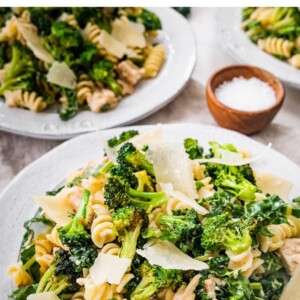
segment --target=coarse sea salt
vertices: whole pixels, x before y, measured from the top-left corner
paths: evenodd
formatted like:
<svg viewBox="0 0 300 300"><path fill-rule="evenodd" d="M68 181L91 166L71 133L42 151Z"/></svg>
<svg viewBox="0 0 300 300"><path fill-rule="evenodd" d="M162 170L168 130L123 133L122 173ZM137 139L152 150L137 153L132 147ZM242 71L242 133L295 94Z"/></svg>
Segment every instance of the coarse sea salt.
<svg viewBox="0 0 300 300"><path fill-rule="evenodd" d="M218 100L225 105L234 109L242 111L257 111L262 110L268 108L272 106L276 103L276 98L275 93L271 86L265 82L258 79L254 77L247 79L243 77L234 77L231 81L227 81L218 86L215 91L215 94Z"/></svg>

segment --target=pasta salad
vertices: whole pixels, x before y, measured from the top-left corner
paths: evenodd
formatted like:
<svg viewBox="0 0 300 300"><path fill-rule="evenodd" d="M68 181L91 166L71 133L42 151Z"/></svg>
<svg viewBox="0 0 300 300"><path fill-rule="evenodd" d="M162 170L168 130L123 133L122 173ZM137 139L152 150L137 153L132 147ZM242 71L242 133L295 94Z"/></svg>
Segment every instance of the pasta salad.
<svg viewBox="0 0 300 300"><path fill-rule="evenodd" d="M287 62L296 68L300 68L300 13L299 8L293 7L247 7L243 9L242 16L243 21L242 26L250 40L256 44L262 50L274 56L279 59Z"/></svg>
<svg viewBox="0 0 300 300"><path fill-rule="evenodd" d="M296 294L289 294L300 275L297 257L300 245L300 201L298 197L290 203L286 201L290 185L282 179L283 185L275 194L270 191L274 177L262 176L252 170L250 163L258 159L230 144L211 143L206 152L196 139L186 138L181 144L167 143L146 132L141 134L134 130L129 130L116 137L109 139L105 148L106 155L98 161L89 162L84 168L70 172L64 184L42 196L34 198L40 207L36 216L24 223L25 230L18 263L10 265L7 270L17 288L9 297L13 299L84 299L88 300L129 299L137 300L158 299L229 299L233 300L244 299L298 299Z"/></svg>
<svg viewBox="0 0 300 300"><path fill-rule="evenodd" d="M133 93L136 86L141 80L156 77L165 60L166 53L163 45L156 42L158 31L162 29L160 19L155 14L144 8L90 8L37 7L33 8L0 8L0 96L4 97L6 107L17 107L27 109L33 112L40 112L55 104L59 106L58 113L61 119L65 121L75 116L80 108L87 109L97 113L106 111L115 108L124 97Z"/></svg>

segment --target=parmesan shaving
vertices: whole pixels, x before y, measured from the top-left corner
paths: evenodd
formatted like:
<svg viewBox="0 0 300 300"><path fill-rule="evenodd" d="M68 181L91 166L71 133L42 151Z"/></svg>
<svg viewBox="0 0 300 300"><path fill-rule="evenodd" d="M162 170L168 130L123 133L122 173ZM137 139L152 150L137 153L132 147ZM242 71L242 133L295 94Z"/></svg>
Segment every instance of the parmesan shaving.
<svg viewBox="0 0 300 300"><path fill-rule="evenodd" d="M172 243L168 241L161 241L160 240L153 242L149 242L145 245L143 250L139 249L138 248L137 253L147 259L150 264L154 265L158 265L166 269L192 270L201 270L209 268L207 264L192 258L184 253L179 249Z"/></svg>
<svg viewBox="0 0 300 300"><path fill-rule="evenodd" d="M45 293L32 294L27 297L27 300L57 300L61 299L57 297L54 292L43 292Z"/></svg>
<svg viewBox="0 0 300 300"><path fill-rule="evenodd" d="M254 157L247 158L243 158L242 154L224 150L219 150L222 154L222 158L217 158L201 159L193 160L199 162L200 164L205 163L213 163L226 165L235 166L241 166L247 164L249 164L261 159L266 155L267 151L271 148L272 144L270 142L268 145L261 153Z"/></svg>
<svg viewBox="0 0 300 300"><path fill-rule="evenodd" d="M204 215L208 213L208 210L201 206L193 199L191 199L181 192L179 191L174 191L173 189L173 185L169 183L158 183L162 191L164 191L168 197L172 197L180 201L181 202L186 204L195 209L199 214Z"/></svg>
<svg viewBox="0 0 300 300"><path fill-rule="evenodd" d="M76 85L76 76L73 71L69 68L67 64L63 62L59 62L55 61L52 65L48 72L47 77L47 81L57 85L63 87L71 89L75 89Z"/></svg>
<svg viewBox="0 0 300 300"><path fill-rule="evenodd" d="M131 22L124 16L119 19L117 19L113 22L112 27L112 36L123 44L127 46L142 48L146 47L146 41L144 36L145 28L143 24Z"/></svg>
<svg viewBox="0 0 300 300"><path fill-rule="evenodd" d="M285 300L300 299L300 291L299 287L300 277L300 264L299 264L290 280L284 289L282 294L280 298L280 300Z"/></svg>
<svg viewBox="0 0 300 300"><path fill-rule="evenodd" d="M266 172L257 172L253 175L255 175L256 183L257 187L263 191L264 193L275 194L279 196L285 201L287 202L289 200L289 196L292 189L293 185L290 181L284 179L276 175Z"/></svg>
<svg viewBox="0 0 300 300"><path fill-rule="evenodd" d="M135 136L131 139L130 140L137 149L141 149L146 145L154 145L163 143L164 139L163 132L161 124L159 124L153 128L142 133L136 136Z"/></svg>
<svg viewBox="0 0 300 300"><path fill-rule="evenodd" d="M119 284L122 278L131 264L132 259L126 258L121 258L115 255L105 254L100 252L93 265L90 269L90 277L96 285L106 282L113 284Z"/></svg>
<svg viewBox="0 0 300 300"><path fill-rule="evenodd" d="M20 23L18 23L18 29L22 35L25 40L27 45L33 52L36 57L43 61L47 63L51 63L55 60L54 59L49 52L45 49L43 45L42 40L37 34L35 31L33 31L24 24Z"/></svg>
<svg viewBox="0 0 300 300"><path fill-rule="evenodd" d="M64 226L68 224L72 219L67 214L74 212L75 208L74 201L71 196L74 195L74 188L66 188L61 191L54 196L35 196L35 200L38 204L43 210L47 216L49 218L54 221L60 226ZM78 197L82 197L79 194Z"/></svg>
<svg viewBox="0 0 300 300"><path fill-rule="evenodd" d="M112 36L108 34L105 30L102 30L100 35L99 38L99 42L104 49L109 53L117 57L118 58L122 58L126 53L127 49L128 48Z"/></svg>
<svg viewBox="0 0 300 300"><path fill-rule="evenodd" d="M195 185L193 172L192 168L192 164L182 144L174 144L160 143L162 144L150 146L148 152L148 158L153 164L154 169L157 182L166 183L171 183L176 191L180 191L188 197L195 200L198 196Z"/></svg>

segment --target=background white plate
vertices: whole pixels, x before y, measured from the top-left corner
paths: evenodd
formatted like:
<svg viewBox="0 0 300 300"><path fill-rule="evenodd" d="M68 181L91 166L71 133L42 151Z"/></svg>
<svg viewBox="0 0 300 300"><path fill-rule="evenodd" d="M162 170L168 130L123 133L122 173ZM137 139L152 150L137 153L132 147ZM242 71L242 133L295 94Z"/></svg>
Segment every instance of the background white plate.
<svg viewBox="0 0 300 300"><path fill-rule="evenodd" d="M191 28L185 19L179 14L171 8L149 8L159 16L162 22L163 29L158 37L158 41L164 44L167 52L166 61L159 75L154 79L142 81L138 86L134 94L123 99L117 108L111 111L104 113L93 113L89 111L80 112L73 118L67 122L61 121L54 108L45 111L37 114L21 109L12 109L6 108L4 102L0 100L0 130L3 130L28 136L51 139L66 139L81 134L101 129L110 128L131 123L147 116L163 107L175 97L184 87L190 78L196 62L196 51L195 40Z"/></svg>
<svg viewBox="0 0 300 300"><path fill-rule="evenodd" d="M103 146L102 141L126 130L125 128L117 128L104 131L102 133L96 132L80 136L65 142L34 162L17 175L14 179L0 195L0 227L1 231L0 256L0 295L5 299L7 294L11 292L12 286L9 278L6 274L7 265L17 261L20 244L24 231L22 227L24 221L34 216L38 208L31 196L44 194L45 192L54 188L65 178L68 170L81 168L90 160L97 160L103 156ZM213 140L223 143L232 143L240 148L250 150L253 155L261 153L265 146L245 136L235 132L216 127L204 125L182 124L176 124L172 125L164 125L163 128L164 135L167 141L176 141L181 143L185 137L190 137L197 138L201 144L207 148L209 141ZM300 169L297 165L281 154L271 149L265 159L253 165L255 170L269 171L293 182L294 187L291 193L291 198L300 195ZM133 128L142 132L152 127L150 126L136 126L127 128Z"/></svg>
<svg viewBox="0 0 300 300"><path fill-rule="evenodd" d="M264 69L270 72L290 86L300 89L300 70L293 67L287 63L277 59L271 55L266 53L261 50L253 43L249 39L241 28L242 8L219 8L216 15L219 39L224 48L232 57L240 62L250 64Z"/></svg>

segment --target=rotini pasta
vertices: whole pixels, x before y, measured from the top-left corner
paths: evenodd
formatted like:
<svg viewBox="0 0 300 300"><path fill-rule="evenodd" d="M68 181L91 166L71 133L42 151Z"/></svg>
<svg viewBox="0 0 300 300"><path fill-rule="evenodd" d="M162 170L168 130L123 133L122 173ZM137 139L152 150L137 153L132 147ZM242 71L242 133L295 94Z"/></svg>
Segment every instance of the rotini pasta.
<svg viewBox="0 0 300 300"><path fill-rule="evenodd" d="M76 293L72 296L71 300L86 300L84 296L85 292L83 288L82 290Z"/></svg>
<svg viewBox="0 0 300 300"><path fill-rule="evenodd" d="M240 272L246 277L250 277L253 272L260 266L262 265L264 261L260 258L261 252L257 249L252 249L250 246L248 249L243 252L239 254L235 254L229 251L226 252L230 260L229 263L228 268L235 271L237 276L239 271Z"/></svg>
<svg viewBox="0 0 300 300"><path fill-rule="evenodd" d="M7 270L8 275L10 275L13 279L14 284L17 286L24 286L28 285L32 283L32 280L30 276L26 271L22 263L20 262L18 262L18 263L10 265Z"/></svg>
<svg viewBox="0 0 300 300"><path fill-rule="evenodd" d="M41 96L40 96L35 92L21 91L23 90L9 91L8 90L4 92L5 99L6 99L5 103L7 107L20 107L28 109L33 112L38 112L44 110L47 106L46 102L45 102Z"/></svg>
<svg viewBox="0 0 300 300"><path fill-rule="evenodd" d="M269 38L258 40L258 47L262 50L266 52L271 54L283 56L287 58L291 57L291 52L294 47L294 43L288 40L281 38L271 37L267 37Z"/></svg>
<svg viewBox="0 0 300 300"><path fill-rule="evenodd" d="M105 244L111 242L116 238L115 234L113 230L113 226L111 214L105 206L98 204L93 205L93 207L96 216L97 217L93 220L91 228L91 234L92 240L94 243L98 248L102 248Z"/></svg>
<svg viewBox="0 0 300 300"><path fill-rule="evenodd" d="M100 252L106 254L114 255L119 256L121 250L120 246L114 243L109 243L107 244L102 247Z"/></svg>
<svg viewBox="0 0 300 300"><path fill-rule="evenodd" d="M294 55L289 59L289 63L293 66L300 69L300 54L296 54Z"/></svg>
<svg viewBox="0 0 300 300"><path fill-rule="evenodd" d="M158 46L154 46L146 60L144 66L145 71L144 76L144 78L151 78L156 77L163 64L165 60L166 52L165 54L165 49L163 45L156 45Z"/></svg>
<svg viewBox="0 0 300 300"><path fill-rule="evenodd" d="M67 23L72 26L77 27L79 27L78 24L76 17L72 14L63 13L60 17L59 19L62 21L63 21Z"/></svg>
<svg viewBox="0 0 300 300"><path fill-rule="evenodd" d="M90 80L88 76L85 74L81 74L79 77L79 81L78 81L76 86L78 102L80 105L84 103L87 99L87 98L91 96L95 87L95 86L94 82Z"/></svg>
<svg viewBox="0 0 300 300"><path fill-rule="evenodd" d="M286 238L299 237L300 235L300 220L297 218L293 216L289 216L287 217L288 221L288 224L285 223L281 224L272 224L267 227L273 236L271 237L266 236L262 234L259 235L259 239L261 244L261 250L264 252L270 252L274 251L278 249L282 246L284 241Z"/></svg>

